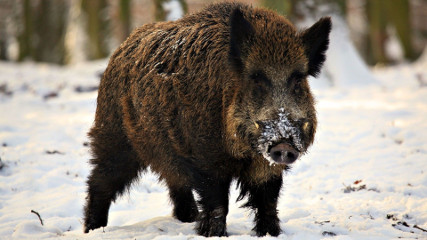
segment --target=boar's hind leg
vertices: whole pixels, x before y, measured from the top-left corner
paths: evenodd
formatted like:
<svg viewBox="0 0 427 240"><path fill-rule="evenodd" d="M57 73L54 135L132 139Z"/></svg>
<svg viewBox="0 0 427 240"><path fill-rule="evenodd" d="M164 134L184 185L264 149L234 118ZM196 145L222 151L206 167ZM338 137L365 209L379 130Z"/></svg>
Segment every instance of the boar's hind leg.
<svg viewBox="0 0 427 240"><path fill-rule="evenodd" d="M94 157L91 161L93 168L87 180L88 188L88 195L86 199L84 225L84 233L97 228L107 226L109 208L112 201L113 201L126 190L137 177L142 167L130 145L128 145L126 139L108 137L101 134L95 134L93 129L90 135L93 137L92 146Z"/></svg>
<svg viewBox="0 0 427 240"><path fill-rule="evenodd" d="M229 187L230 187L231 179L216 179L208 176L204 176L204 177L198 180L195 190L196 190L200 197L199 203L202 211L199 215L196 226L196 230L198 234L208 237L213 236L227 236L226 227L226 217L228 213Z"/></svg>
<svg viewBox="0 0 427 240"><path fill-rule="evenodd" d="M183 222L194 222L198 215L198 211L196 203L191 188L187 187L178 187L168 184L169 188L169 194L172 201L174 205L173 214L174 217Z"/></svg>
<svg viewBox="0 0 427 240"><path fill-rule="evenodd" d="M242 206L252 208L255 212L255 227L252 229L256 232L257 236L264 236L268 233L272 236L278 236L281 231L277 214L277 203L279 195L280 190L282 185L282 176L277 176L272 178L266 182L259 184L248 184L244 182L239 183L241 187L241 191L240 195L238 199L242 199L245 195L249 194L248 202Z"/></svg>

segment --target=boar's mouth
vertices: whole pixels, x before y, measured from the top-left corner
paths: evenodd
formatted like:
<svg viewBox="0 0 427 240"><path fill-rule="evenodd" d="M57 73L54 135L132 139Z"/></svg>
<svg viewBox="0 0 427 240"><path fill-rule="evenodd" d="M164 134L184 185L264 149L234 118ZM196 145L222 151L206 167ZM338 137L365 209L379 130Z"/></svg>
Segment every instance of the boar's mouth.
<svg viewBox="0 0 427 240"><path fill-rule="evenodd" d="M304 147L300 137L301 136L299 128L295 126L289 118L289 114L286 114L282 108L278 114L278 118L271 120L258 121L257 123L260 127L261 133L257 140L257 151L271 164L284 164L286 165L291 164L297 160L300 155L304 150Z"/></svg>

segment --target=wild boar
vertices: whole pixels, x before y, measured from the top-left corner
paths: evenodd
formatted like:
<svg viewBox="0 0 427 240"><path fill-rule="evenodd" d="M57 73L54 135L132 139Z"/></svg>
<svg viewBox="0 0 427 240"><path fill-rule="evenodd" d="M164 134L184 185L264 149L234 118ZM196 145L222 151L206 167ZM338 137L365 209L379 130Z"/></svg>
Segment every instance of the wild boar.
<svg viewBox="0 0 427 240"><path fill-rule="evenodd" d="M318 74L326 57L331 27L330 17L323 18L306 30L298 31L286 18L266 9L253 7L238 3L220 3L211 5L202 11L176 21L148 24L136 29L112 56L100 84L94 125L89 132L93 157L91 161L93 168L87 181L88 193L85 209L84 232L107 225L108 213L111 202L124 193L143 171L150 167L168 187L175 217L184 222L197 222L195 229L198 234L205 236L225 236L230 183L236 179L241 190L239 200L247 197L248 201L244 206L252 208L255 213L255 231L258 236L269 235L278 236L281 231L277 214L277 204L282 182L282 173L305 152L313 142L317 124L315 106L307 78ZM193 195L194 190L199 197L197 204Z"/></svg>

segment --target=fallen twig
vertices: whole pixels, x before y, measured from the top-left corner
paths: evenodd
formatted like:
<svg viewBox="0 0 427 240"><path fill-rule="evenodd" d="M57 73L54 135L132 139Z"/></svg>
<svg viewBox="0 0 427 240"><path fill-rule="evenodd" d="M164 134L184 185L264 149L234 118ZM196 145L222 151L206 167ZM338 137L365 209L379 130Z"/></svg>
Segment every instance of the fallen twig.
<svg viewBox="0 0 427 240"><path fill-rule="evenodd" d="M326 223L330 223L330 221L328 220L324 221L321 221L320 222L318 221L313 222L316 224L323 225Z"/></svg>
<svg viewBox="0 0 427 240"><path fill-rule="evenodd" d="M65 153L55 150L52 151L48 150L44 152L47 154L57 154L64 155Z"/></svg>
<svg viewBox="0 0 427 240"><path fill-rule="evenodd" d="M337 234L333 232L327 231L323 231L322 234L322 236L333 237L333 236L337 236Z"/></svg>
<svg viewBox="0 0 427 240"><path fill-rule="evenodd" d="M58 97L58 93L56 92L50 92L46 94L43 96L44 101L45 100L49 100L49 99Z"/></svg>
<svg viewBox="0 0 427 240"><path fill-rule="evenodd" d="M427 232L427 230L422 228L417 225L415 225L412 227L420 230L424 232Z"/></svg>
<svg viewBox="0 0 427 240"><path fill-rule="evenodd" d="M31 213L33 213L37 215L39 219L42 226L45 225L43 223L43 219L42 221L40 214L37 212L33 210L31 210Z"/></svg>
<svg viewBox="0 0 427 240"><path fill-rule="evenodd" d="M366 190L366 185L364 184L357 187L347 186L343 183L343 184L345 187L343 190L344 193L348 193L364 190Z"/></svg>
<svg viewBox="0 0 427 240"><path fill-rule="evenodd" d="M98 86L78 86L74 88L75 92L80 93L90 92L98 90Z"/></svg>

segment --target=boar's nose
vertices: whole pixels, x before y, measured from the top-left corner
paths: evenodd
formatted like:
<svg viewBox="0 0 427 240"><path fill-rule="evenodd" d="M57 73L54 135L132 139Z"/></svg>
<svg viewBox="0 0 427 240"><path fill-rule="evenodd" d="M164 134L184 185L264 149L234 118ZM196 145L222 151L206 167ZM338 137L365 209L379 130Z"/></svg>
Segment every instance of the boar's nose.
<svg viewBox="0 0 427 240"><path fill-rule="evenodd" d="M270 152L270 157L276 162L282 164L291 164L297 160L299 156L299 152L292 147L291 145L285 143L281 143L271 148L269 154Z"/></svg>

